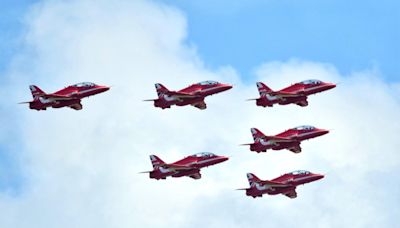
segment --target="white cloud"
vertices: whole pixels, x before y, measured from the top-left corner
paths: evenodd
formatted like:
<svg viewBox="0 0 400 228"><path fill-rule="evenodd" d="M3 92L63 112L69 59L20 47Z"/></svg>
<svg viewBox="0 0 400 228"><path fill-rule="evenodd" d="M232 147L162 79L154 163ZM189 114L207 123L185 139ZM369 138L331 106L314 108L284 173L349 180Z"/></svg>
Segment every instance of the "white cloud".
<svg viewBox="0 0 400 228"><path fill-rule="evenodd" d="M262 80L276 90L292 82L312 78L341 83L336 89L310 98L310 106L306 108L291 106L263 109L243 100L257 96L255 83L243 82L231 66L215 71L204 68L193 47L186 45L186 20L181 12L168 6L146 1L120 1L116 3L104 1L46 1L35 6L27 20L27 49L18 54L9 75L10 83L6 90L19 101L31 99L27 86L33 82L49 93L71 83L89 81L114 86L109 92L84 100L82 112L66 109L37 112L20 106L10 111L18 113L18 126L25 149L21 154L22 171L27 179L22 193L18 196L0 195L0 227L159 227L222 227L276 226L287 227L299 226L336 227L376 227L389 226L400 212L390 204L390 200L399 200L399 190L393 187L393 182L398 182L397 176L383 183L376 181L374 174L385 174L397 171L400 165L396 149L400 146L396 136L400 129L397 119L400 113L395 87L382 81L376 71L357 72L350 75L341 75L333 65L299 60L267 63L257 68L251 81ZM154 82L160 82L172 89L177 89L206 78L236 84L233 90L207 98L208 109L203 111L190 107L174 107L170 110L159 110L140 100L155 97ZM250 170L266 180L294 169L306 169L327 174L326 179L298 188L299 197L294 201L282 196L270 197L254 200L233 189L248 186L244 174ZM257 127L269 134L275 134L287 128L302 124L309 124L333 130L330 134L304 143L302 153L297 155L286 151L275 151L264 154L254 154L237 144L251 142L250 127ZM157 154L168 163L200 150L231 156L229 161L202 171L203 179L197 181L186 178L155 181L137 172L151 169L148 154ZM5 124L6 129L14 128L15 124ZM10 102L2 98L2 105Z"/></svg>

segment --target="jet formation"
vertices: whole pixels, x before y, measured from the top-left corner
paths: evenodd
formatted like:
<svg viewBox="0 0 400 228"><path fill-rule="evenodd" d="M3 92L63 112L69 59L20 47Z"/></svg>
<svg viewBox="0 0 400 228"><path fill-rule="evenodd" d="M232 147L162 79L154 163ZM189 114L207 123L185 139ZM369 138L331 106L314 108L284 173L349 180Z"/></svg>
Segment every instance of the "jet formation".
<svg viewBox="0 0 400 228"><path fill-rule="evenodd" d="M80 83L68 86L67 87L56 92L47 94L38 87L34 85L29 86L34 101L22 102L20 104L28 103L30 108L38 111L45 110L49 107L56 108L69 107L76 110L81 110L83 107L81 103L81 99L104 92L110 89L110 87L97 85L93 83L89 82Z"/></svg>
<svg viewBox="0 0 400 228"><path fill-rule="evenodd" d="M294 84L278 91L274 91L267 86L261 82L256 83L260 96L259 98L249 99L250 100L256 100L256 105L264 107L271 107L275 104L283 105L294 104L303 107L308 106L308 96L314 94L328 90L336 87L336 85L332 83L328 83L313 79L314 80L307 80L300 82Z"/></svg>
<svg viewBox="0 0 400 228"><path fill-rule="evenodd" d="M330 132L328 130L320 129L307 125L295 127L273 136L267 136L256 128L251 128L251 132L255 143L243 144L241 145L249 145L251 151L254 151L258 153L262 152L266 152L268 149L277 150L287 149L295 153L300 153L301 149L300 145L301 141L306 140L324 135Z"/></svg>
<svg viewBox="0 0 400 228"><path fill-rule="evenodd" d="M171 91L161 84L156 82L155 86L158 97L157 99L148 99L143 101L153 101L155 107L164 109L169 108L173 105L180 106L191 105L199 109L203 110L207 108L205 101L204 102L205 97L228 90L232 88L232 85L224 84L214 81L203 81L189 86L183 89L176 91Z"/></svg>
<svg viewBox="0 0 400 228"><path fill-rule="evenodd" d="M290 198L297 198L296 186L301 185L322 179L325 175L318 174L314 174L308 171L300 170L298 171L294 171L280 176L271 180L261 180L255 175L251 173L247 173L247 177L250 187L248 188L241 188L237 190L245 190L247 196L250 196L254 198L258 197L262 197L263 194L273 195L282 194Z"/></svg>
<svg viewBox="0 0 400 228"><path fill-rule="evenodd" d="M177 91L168 90L166 87L159 83L154 84L159 98L144 100L154 102L155 107L163 109L170 108L174 105L179 106L191 105L201 110L208 108L205 102L205 97L226 91L232 88L232 85L222 83L214 81L204 81L196 83ZM55 108L68 107L77 110L82 110L81 99L108 91L110 87L97 85L90 82L85 82L72 85L67 87L54 93L47 94L35 85L31 85L30 89L34 100L21 103L28 103L30 108L38 111L45 110L50 107ZM191 155L172 163L166 163L155 155L149 155L154 170L142 172L140 173L148 173L150 178L158 180L170 177L176 178L185 176L194 179L201 179L201 175L200 170L205 167L212 166L227 161L229 157L217 155L207 152L202 152ZM292 85L279 91L274 91L261 82L256 82L260 97L252 100L256 100L256 106L271 107L275 104L285 105L290 104L295 104L304 107L308 105L307 99L309 95L325 91L336 87L335 84L323 82L319 80L306 80ZM256 128L251 128L251 132L253 137L254 143L242 144L250 146L250 150L258 153L265 152L270 149L275 150L287 149L295 153L300 153L302 149L300 145L302 141L328 134L328 130L320 129L307 125L289 129L283 132L273 136L266 136L261 131ZM314 174L308 171L294 171L280 176L271 180L262 180L251 173L247 173L247 177L250 187L237 190L246 190L246 195L254 198L260 197L264 194L273 195L282 194L290 198L297 198L296 186L316 181L325 177L320 174Z"/></svg>

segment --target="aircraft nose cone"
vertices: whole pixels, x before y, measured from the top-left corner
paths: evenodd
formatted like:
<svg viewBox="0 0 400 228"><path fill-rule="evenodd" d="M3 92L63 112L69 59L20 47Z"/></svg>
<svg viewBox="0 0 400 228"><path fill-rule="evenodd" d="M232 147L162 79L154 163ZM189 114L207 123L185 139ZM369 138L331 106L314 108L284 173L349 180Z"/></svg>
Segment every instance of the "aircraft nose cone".
<svg viewBox="0 0 400 228"><path fill-rule="evenodd" d="M99 90L102 92L108 91L110 88L111 87L105 86L99 86Z"/></svg>
<svg viewBox="0 0 400 228"><path fill-rule="evenodd" d="M225 156L220 156L220 161L223 162L229 160L229 158Z"/></svg>
<svg viewBox="0 0 400 228"><path fill-rule="evenodd" d="M329 130L321 129L320 132L321 135L324 135L329 133Z"/></svg>
<svg viewBox="0 0 400 228"><path fill-rule="evenodd" d="M309 181L311 182L319 180L325 177L323 176L325 175L319 174L311 174L309 178L310 178Z"/></svg>
<svg viewBox="0 0 400 228"><path fill-rule="evenodd" d="M223 90L228 90L233 88L233 86L228 84L223 84L223 86L221 86L225 89Z"/></svg>
<svg viewBox="0 0 400 228"><path fill-rule="evenodd" d="M335 88L336 86L336 84L331 83L327 83L326 87L329 89Z"/></svg>

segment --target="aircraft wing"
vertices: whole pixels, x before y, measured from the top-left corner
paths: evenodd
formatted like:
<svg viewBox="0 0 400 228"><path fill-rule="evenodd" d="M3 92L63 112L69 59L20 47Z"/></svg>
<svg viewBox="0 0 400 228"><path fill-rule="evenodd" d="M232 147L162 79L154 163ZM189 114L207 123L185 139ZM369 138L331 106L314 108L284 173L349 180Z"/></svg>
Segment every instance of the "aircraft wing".
<svg viewBox="0 0 400 228"><path fill-rule="evenodd" d="M297 196L297 191L296 193L295 189L296 188L290 190L290 191L283 193L281 193L290 198L296 198Z"/></svg>
<svg viewBox="0 0 400 228"><path fill-rule="evenodd" d="M164 168L167 168L175 171L179 171L190 170L194 169L193 167L184 165L170 164L164 164L160 165Z"/></svg>
<svg viewBox="0 0 400 228"><path fill-rule="evenodd" d="M280 182L274 181L264 180L266 181L259 181L260 184L266 185L270 187L276 187L274 188L285 187L289 187L292 185L285 184Z"/></svg>
<svg viewBox="0 0 400 228"><path fill-rule="evenodd" d="M274 91L267 93L273 96L276 96L280 98L286 98L297 97L302 96L304 95L297 93L299 92L289 92L277 91Z"/></svg>
<svg viewBox="0 0 400 228"><path fill-rule="evenodd" d="M172 91L168 91L166 92L165 93L165 94L171 97L173 97L177 99L189 99L198 98L199 96L188 93Z"/></svg>
<svg viewBox="0 0 400 228"><path fill-rule="evenodd" d="M77 98L69 96L54 94L42 94L44 95L40 95L40 97L44 97L43 98L55 101L58 101L73 100Z"/></svg>
<svg viewBox="0 0 400 228"><path fill-rule="evenodd" d="M273 142L281 143L281 142L285 143L286 141L286 143L297 142L295 141L297 140L288 138L276 136L267 136L264 138Z"/></svg>

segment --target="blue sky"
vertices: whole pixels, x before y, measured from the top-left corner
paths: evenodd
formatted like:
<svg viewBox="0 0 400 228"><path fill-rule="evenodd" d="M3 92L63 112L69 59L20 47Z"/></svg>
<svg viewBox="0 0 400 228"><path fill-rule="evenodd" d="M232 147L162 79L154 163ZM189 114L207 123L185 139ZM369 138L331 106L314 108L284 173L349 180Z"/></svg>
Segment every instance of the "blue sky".
<svg viewBox="0 0 400 228"><path fill-rule="evenodd" d="M194 44L206 65L212 68L216 68L222 65L232 65L245 77L252 73L254 66L266 61L277 60L284 61L294 57L308 60L333 63L339 70L345 74L370 67L378 67L385 79L397 81L400 68L398 61L400 57L400 2L391 0L375 1L370 0L362 1L329 0L325 1L311 0L294 1L290 0L279 1L275 0L235 1L203 1L165 0L164 3L176 6L184 12L188 19L189 43ZM20 44L20 37L24 30L22 20L34 0L4 0L0 9L0 70L4 70L7 63Z"/></svg>
<svg viewBox="0 0 400 228"><path fill-rule="evenodd" d="M189 21L189 40L197 46L200 54L210 67L215 67L225 64L233 65L245 76L249 74L254 66L265 61L277 60L284 61L292 57L316 61L333 63L342 72L347 74L353 71L377 66L388 80L397 80L400 69L398 62L400 58L400 2L391 0L375 1L370 0L360 1L332 0L321 1L315 0L304 0L298 1L288 0L250 1L220 1L216 4L211 1L196 1L172 0L167 2L176 5L186 13Z"/></svg>
<svg viewBox="0 0 400 228"><path fill-rule="evenodd" d="M5 0L0 3L0 76L0 82L4 83L3 73L5 72L13 57L23 45L22 38L24 30L23 19L34 0L19 0L15 1L11 0ZM23 148L18 136L19 129L18 128L19 125L15 124L15 128L7 129L7 135L0 146L0 191L6 191L12 194L17 193L22 183L23 178L20 169L19 157ZM16 107L12 104L0 104L0 110L2 118L2 123L12 122L16 123L18 119L14 112Z"/></svg>
<svg viewBox="0 0 400 228"><path fill-rule="evenodd" d="M24 29L23 24L23 20L25 15L27 11L30 7L32 3L37 1L29 0L19 0L15 1L11 0L3 0L0 4L0 42L0 72L4 71L4 70L15 52L21 47L21 39Z"/></svg>

